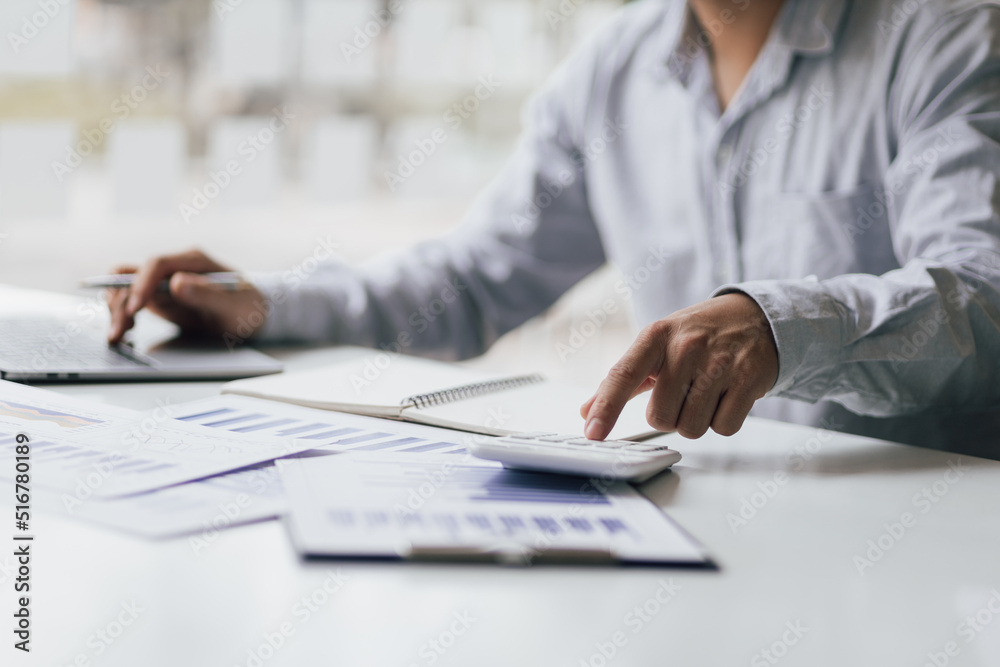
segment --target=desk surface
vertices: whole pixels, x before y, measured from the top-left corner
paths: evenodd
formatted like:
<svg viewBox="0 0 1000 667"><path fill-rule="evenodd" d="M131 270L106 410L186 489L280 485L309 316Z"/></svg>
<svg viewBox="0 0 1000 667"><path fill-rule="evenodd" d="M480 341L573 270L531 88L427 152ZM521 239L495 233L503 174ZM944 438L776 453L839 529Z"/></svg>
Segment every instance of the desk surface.
<svg viewBox="0 0 1000 667"><path fill-rule="evenodd" d="M875 665L924 665L934 653L939 665L1000 665L1000 463L752 419L738 436L675 443L685 456L679 465L642 486L643 492L706 545L721 567L719 571L549 566L521 569L481 565L300 562L277 520L220 532L197 553L187 538L152 542L42 513L36 519L33 654L4 664L164 666L531 665ZM58 391L137 409L187 401L217 393L216 383L58 386ZM329 361L333 350L279 352L291 369ZM5 613L13 607L9 572L0 569Z"/></svg>

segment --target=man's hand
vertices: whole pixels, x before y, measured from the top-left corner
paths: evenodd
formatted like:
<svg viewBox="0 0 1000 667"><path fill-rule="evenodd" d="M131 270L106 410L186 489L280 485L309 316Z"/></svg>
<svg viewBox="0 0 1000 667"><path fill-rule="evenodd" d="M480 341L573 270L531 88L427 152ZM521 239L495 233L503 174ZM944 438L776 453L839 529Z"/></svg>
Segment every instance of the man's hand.
<svg viewBox="0 0 1000 667"><path fill-rule="evenodd" d="M721 435L732 435L740 429L754 402L765 395L778 379L778 356L772 332L764 313L753 299L742 293L731 293L714 298L677 312L645 328L621 360L612 368L594 396L582 406L581 413L586 421L585 434L590 439L603 439L609 434L626 402L640 393L652 389L646 414L649 425L660 431L676 431L688 438L700 438L710 427Z"/></svg>
<svg viewBox="0 0 1000 667"><path fill-rule="evenodd" d="M144 307L177 324L186 332L220 337L226 333L245 338L254 334L266 315L266 300L258 290L246 282L234 289L210 283L198 273L230 271L198 250L185 253L155 258L140 268L128 266L118 268L117 273L136 273L135 283L128 289L109 290L107 297L112 321L108 337L109 343L116 344L133 325L135 314ZM169 278L169 292L158 292L159 282Z"/></svg>

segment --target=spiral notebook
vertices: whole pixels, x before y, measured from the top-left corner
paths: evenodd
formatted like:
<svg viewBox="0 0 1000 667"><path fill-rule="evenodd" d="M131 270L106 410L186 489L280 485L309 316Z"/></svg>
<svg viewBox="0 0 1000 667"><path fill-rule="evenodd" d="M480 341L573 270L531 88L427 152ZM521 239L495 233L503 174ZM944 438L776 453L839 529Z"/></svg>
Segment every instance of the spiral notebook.
<svg viewBox="0 0 1000 667"><path fill-rule="evenodd" d="M349 360L316 369L234 381L225 385L222 392L291 403L313 408L407 421L489 435L507 435L518 432L542 431L573 434L583 432L584 422L579 413L580 405L591 396L596 388L551 381L537 374L496 376L437 361L373 351L343 350ZM645 400L640 396L627 405L610 437L620 439L642 439L653 434L645 419Z"/></svg>

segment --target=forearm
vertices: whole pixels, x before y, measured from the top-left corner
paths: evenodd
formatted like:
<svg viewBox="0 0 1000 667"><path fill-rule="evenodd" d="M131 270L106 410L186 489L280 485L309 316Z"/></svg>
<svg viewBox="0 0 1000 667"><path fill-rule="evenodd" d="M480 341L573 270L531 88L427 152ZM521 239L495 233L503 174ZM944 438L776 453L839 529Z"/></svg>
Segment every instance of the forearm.
<svg viewBox="0 0 1000 667"><path fill-rule="evenodd" d="M538 228L520 233L491 231L473 223L439 240L426 242L397 255L354 268L331 260L305 279L276 273L252 278L267 300L266 320L257 335L257 340L327 342L375 347L447 358L468 358L482 353L500 336L547 309L569 288L604 262L603 251L590 220L556 212L553 207L543 231ZM575 236L579 242L567 244Z"/></svg>
<svg viewBox="0 0 1000 667"><path fill-rule="evenodd" d="M427 264L422 261L423 248L418 247L392 267L350 267L338 262L329 262L305 279L294 279L282 274L264 274L252 278L267 300L266 320L256 337L260 341L327 342L384 348L396 351L465 357L481 353L491 342L469 288L471 281L446 263Z"/></svg>

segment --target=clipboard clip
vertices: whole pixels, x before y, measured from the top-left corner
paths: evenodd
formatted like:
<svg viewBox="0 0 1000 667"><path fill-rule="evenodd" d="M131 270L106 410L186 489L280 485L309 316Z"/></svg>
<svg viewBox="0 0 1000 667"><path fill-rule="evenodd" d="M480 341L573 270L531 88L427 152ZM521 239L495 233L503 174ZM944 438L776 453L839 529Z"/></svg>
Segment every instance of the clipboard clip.
<svg viewBox="0 0 1000 667"><path fill-rule="evenodd" d="M507 543L488 545L465 545L422 543L413 543L401 555L407 559L423 561L453 561L458 560L494 562L510 566L529 566L536 562L580 563L599 564L618 563L619 560L611 550L590 548L586 549L554 548L537 549L527 544L517 543Z"/></svg>

